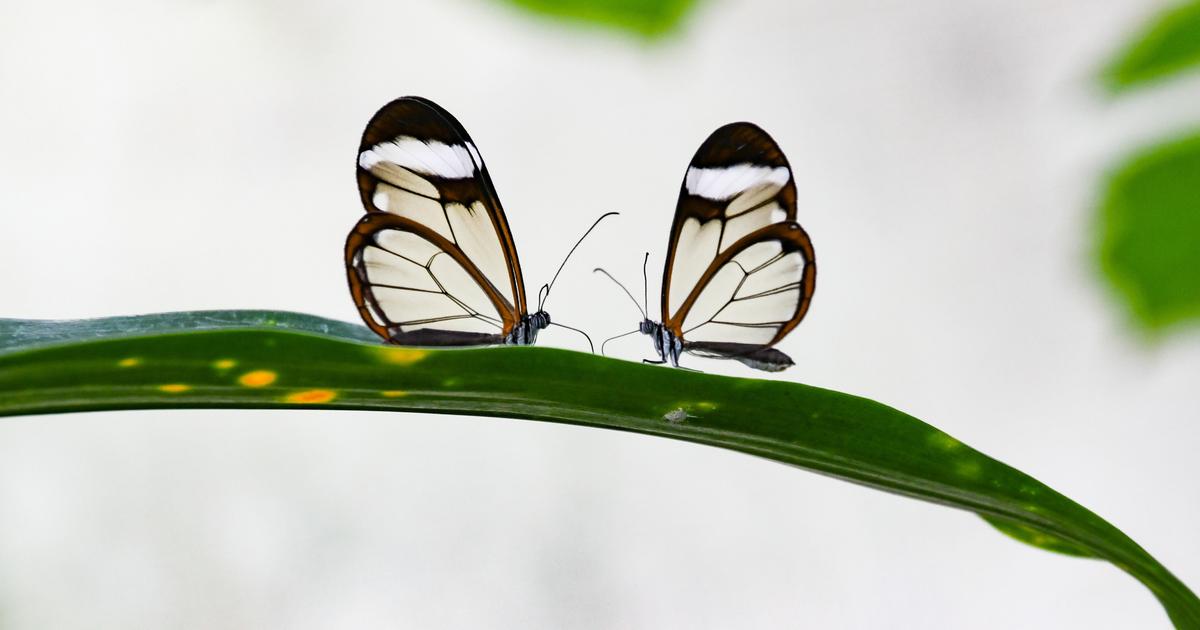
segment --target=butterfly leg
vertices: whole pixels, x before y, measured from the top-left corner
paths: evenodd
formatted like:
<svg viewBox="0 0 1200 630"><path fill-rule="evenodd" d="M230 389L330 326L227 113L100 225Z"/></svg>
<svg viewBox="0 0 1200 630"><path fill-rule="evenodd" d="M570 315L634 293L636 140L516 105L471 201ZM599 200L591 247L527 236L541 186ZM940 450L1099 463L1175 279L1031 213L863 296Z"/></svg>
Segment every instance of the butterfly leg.
<svg viewBox="0 0 1200 630"><path fill-rule="evenodd" d="M664 353L664 359L669 358L672 366L676 368L680 368L679 361L682 351L682 340L672 335L669 338L669 344L667 348L667 352Z"/></svg>
<svg viewBox="0 0 1200 630"><path fill-rule="evenodd" d="M701 370L690 368L685 367L680 365L678 361L678 357L673 357L672 364L673 367L681 370L695 372L701 372Z"/></svg>
<svg viewBox="0 0 1200 630"><path fill-rule="evenodd" d="M664 364L667 362L664 360L656 360L644 359L641 361L645 364Z"/></svg>

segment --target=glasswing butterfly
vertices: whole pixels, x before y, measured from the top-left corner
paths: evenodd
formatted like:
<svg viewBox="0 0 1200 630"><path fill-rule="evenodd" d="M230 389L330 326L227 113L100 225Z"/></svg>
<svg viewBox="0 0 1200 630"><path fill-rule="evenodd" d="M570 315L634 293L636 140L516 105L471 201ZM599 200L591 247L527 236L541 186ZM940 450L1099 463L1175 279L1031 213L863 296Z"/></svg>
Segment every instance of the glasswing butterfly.
<svg viewBox="0 0 1200 630"><path fill-rule="evenodd" d="M733 359L755 369L778 372L794 364L791 358L773 347L805 317L815 289L816 270L815 255L809 236L796 220L796 190L791 168L776 142L758 126L743 121L718 128L701 144L685 173L671 229L661 288L661 321L651 321L647 306L637 305L644 316L637 329L608 340L639 332L651 336L659 360L646 362L678 365L682 352L710 358Z"/></svg>
<svg viewBox="0 0 1200 630"><path fill-rule="evenodd" d="M543 305L558 274L540 290L537 310L529 312L516 247L502 207L478 149L463 126L449 112L428 99L413 96L396 99L379 110L365 128L358 151L357 178L361 200L367 213L349 233L344 249L350 291L364 323L389 343L418 346L527 345L535 343L539 331L553 324Z"/></svg>

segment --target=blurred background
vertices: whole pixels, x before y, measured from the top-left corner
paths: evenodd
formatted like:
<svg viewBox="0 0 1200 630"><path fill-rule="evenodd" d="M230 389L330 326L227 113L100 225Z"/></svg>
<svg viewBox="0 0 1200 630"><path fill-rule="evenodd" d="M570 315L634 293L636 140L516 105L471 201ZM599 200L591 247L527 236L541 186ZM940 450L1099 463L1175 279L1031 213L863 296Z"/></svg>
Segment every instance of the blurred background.
<svg viewBox="0 0 1200 630"><path fill-rule="evenodd" d="M1060 490L1119 526L1194 588L1200 586L1200 335L1187 322L1200 311L1196 224L1197 150L1170 141L1200 124L1200 77L1138 68L1136 42L1171 4L1148 0L680 1L446 0L442 2L275 0L0 1L0 317L71 318L195 309L284 308L357 322L341 263L343 239L361 213L353 172L360 131L377 107L402 94L429 96L462 120L487 160L519 247L530 292L547 280L575 237L602 211L621 211L579 249L548 302L555 319L603 337L634 328L637 311L591 268L602 265L637 288L642 251L651 251L651 294L655 296L674 203L687 162L709 131L731 120L752 120L771 132L789 156L799 186L799 217L814 240L821 268L811 314L780 346L798 362L780 377L867 396L907 411ZM1167 627L1152 594L1109 564L1054 555L1007 540L973 515L900 498L730 452L631 434L500 419L328 411L138 411L0 420L0 628L485 628L858 628ZM631 361L650 356L649 340L637 336L609 347ZM755 377L741 365L692 359L701 370ZM540 342L579 349L571 333L549 330Z"/></svg>

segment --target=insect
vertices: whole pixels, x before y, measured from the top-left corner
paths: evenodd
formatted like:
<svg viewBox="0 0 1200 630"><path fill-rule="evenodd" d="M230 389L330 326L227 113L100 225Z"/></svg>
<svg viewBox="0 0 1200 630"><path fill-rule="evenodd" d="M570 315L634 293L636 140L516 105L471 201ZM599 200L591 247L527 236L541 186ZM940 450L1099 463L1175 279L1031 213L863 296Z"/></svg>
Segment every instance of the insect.
<svg viewBox="0 0 1200 630"><path fill-rule="evenodd" d="M623 288L644 316L637 329L612 338L607 341L639 332L651 336L658 359L647 363L667 363L677 367L683 351L702 357L736 360L754 369L777 372L795 364L790 357L772 346L785 337L806 315L815 289L816 267L814 250L807 232L796 222L796 191L792 171L782 151L767 133L754 124L739 121L716 129L700 146L685 173L671 229L661 288L661 321L650 320L646 294L642 305L606 271L598 269Z"/></svg>
<svg viewBox="0 0 1200 630"><path fill-rule="evenodd" d="M409 96L389 102L373 116L362 135L357 160L358 187L366 215L352 228L345 245L345 261L350 291L364 323L389 343L419 346L529 345L552 323L544 304L565 260L552 280L541 288L536 311L529 313L518 256L510 228L487 170L477 148L463 126L449 112L428 99ZM607 214L600 217L584 235L590 232Z"/></svg>

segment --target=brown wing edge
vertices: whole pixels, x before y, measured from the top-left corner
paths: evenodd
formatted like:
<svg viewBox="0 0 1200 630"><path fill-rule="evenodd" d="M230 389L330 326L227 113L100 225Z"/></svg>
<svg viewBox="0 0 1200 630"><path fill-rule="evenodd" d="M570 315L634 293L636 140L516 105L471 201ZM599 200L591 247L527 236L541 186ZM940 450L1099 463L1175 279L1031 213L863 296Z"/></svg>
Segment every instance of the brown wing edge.
<svg viewBox="0 0 1200 630"><path fill-rule="evenodd" d="M729 263L735 256L751 246L764 241L775 240L781 244L784 254L799 251L806 262L800 281L801 295L793 315L768 343L760 345L748 344L731 344L748 346L752 348L768 348L778 342L800 323L807 313L815 290L816 272L815 252L806 231L797 222L781 222L766 226L741 238L714 259L675 314L663 322L673 334L683 339L682 324L703 289L723 266ZM685 349L690 344L685 339Z"/></svg>
<svg viewBox="0 0 1200 630"><path fill-rule="evenodd" d="M348 283L351 294L360 315L368 327L386 341L403 345L456 346L498 344L508 335L519 320L518 315L493 285L459 248L441 235L421 224L401 216L382 213L371 213L361 219L348 235L344 252ZM365 246L373 243L373 236L386 228L407 231L427 240L458 262L484 291L502 318L502 333L494 334L424 329L410 333L393 333L386 324L381 324L373 314L372 308L381 317L386 317L374 296L359 255Z"/></svg>
<svg viewBox="0 0 1200 630"><path fill-rule="evenodd" d="M358 154L380 143L404 135L454 144L470 143L478 148L462 124L445 109L431 100L417 96L405 96L396 99L381 107L371 118L364 130L355 161L360 196L363 206L369 214L378 213L371 201L375 177L358 165ZM504 251L508 272L516 294L516 309L518 313L528 312L521 268L513 236L486 166L481 157L477 165L485 198L480 200L487 209ZM453 189L460 188L447 180L427 178L444 193L443 197L457 200L463 197Z"/></svg>
<svg viewBox="0 0 1200 630"><path fill-rule="evenodd" d="M773 197L785 211L784 221L796 221L796 191L791 167L779 146L765 130L751 122L735 122L724 125L712 132L696 151L688 167L712 168L747 163L773 167L787 167L789 172L788 183ZM668 312L671 275L680 233L687 218L696 218L702 223L721 217L731 200L717 201L689 194L686 187L686 171L680 186L680 193L671 227L660 292L662 321L666 322L671 317Z"/></svg>

